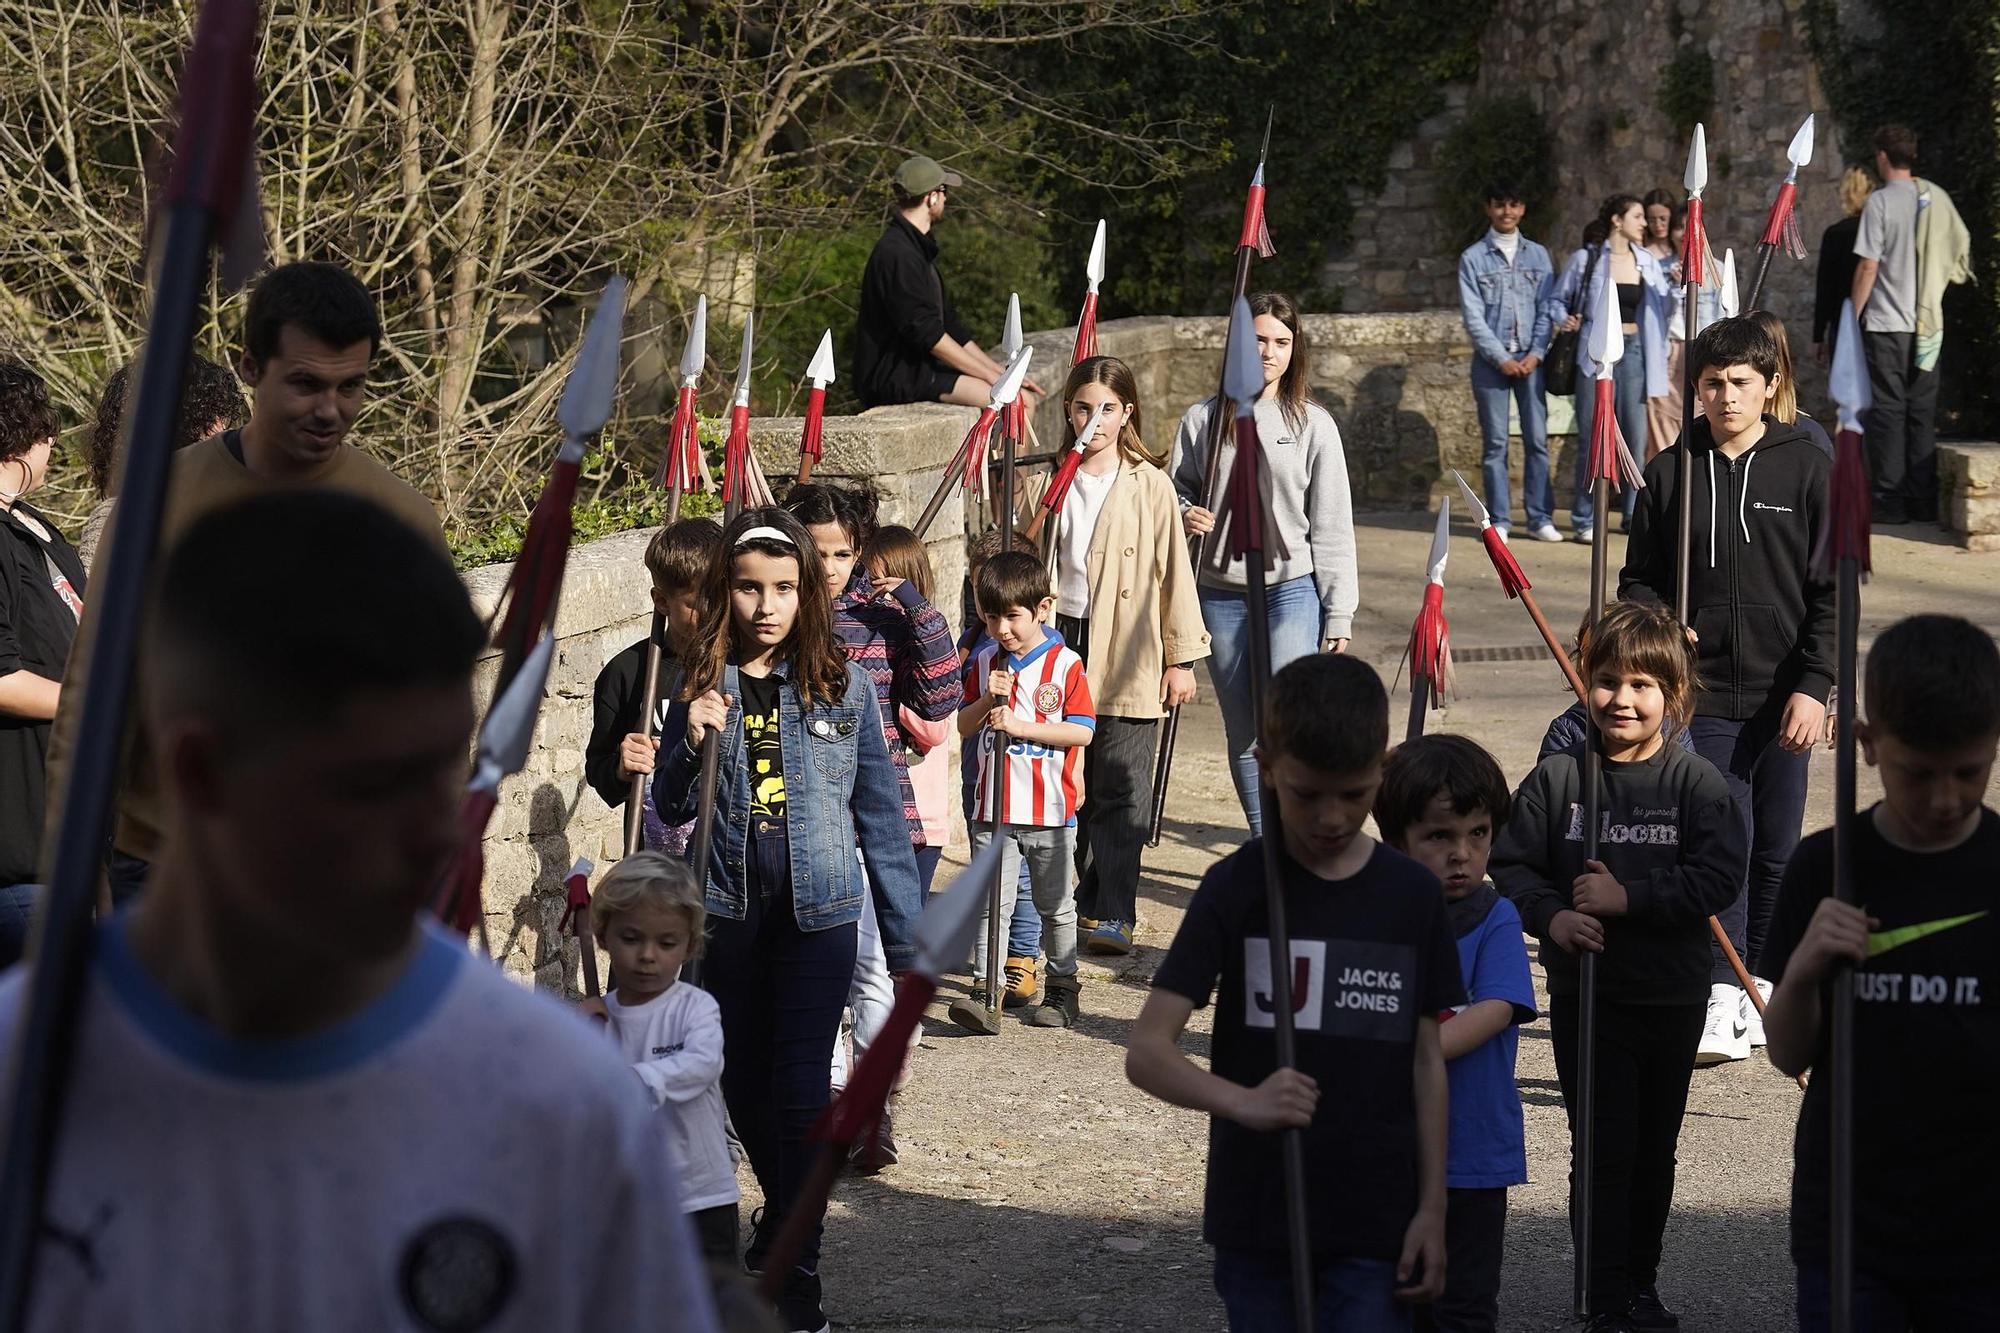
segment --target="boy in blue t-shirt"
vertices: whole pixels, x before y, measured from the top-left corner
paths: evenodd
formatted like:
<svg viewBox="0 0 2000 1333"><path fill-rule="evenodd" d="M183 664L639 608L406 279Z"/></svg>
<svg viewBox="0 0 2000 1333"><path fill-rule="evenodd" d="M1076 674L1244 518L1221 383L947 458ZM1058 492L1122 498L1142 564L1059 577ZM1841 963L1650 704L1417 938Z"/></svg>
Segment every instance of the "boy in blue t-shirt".
<svg viewBox="0 0 2000 1333"><path fill-rule="evenodd" d="M1418 1308L1417 1329L1453 1333L1490 1333L1496 1326L1508 1187L1526 1182L1523 1111L1514 1080L1519 1026L1538 1017L1521 920L1513 904L1485 878L1493 834L1508 818L1512 798L1500 767L1482 747L1460 735L1430 735L1405 743L1390 754L1373 812L1384 842L1435 873L1443 885L1468 1002L1445 1014L1439 1032L1450 1088L1446 1234L1448 1260L1444 1293L1434 1306Z"/></svg>

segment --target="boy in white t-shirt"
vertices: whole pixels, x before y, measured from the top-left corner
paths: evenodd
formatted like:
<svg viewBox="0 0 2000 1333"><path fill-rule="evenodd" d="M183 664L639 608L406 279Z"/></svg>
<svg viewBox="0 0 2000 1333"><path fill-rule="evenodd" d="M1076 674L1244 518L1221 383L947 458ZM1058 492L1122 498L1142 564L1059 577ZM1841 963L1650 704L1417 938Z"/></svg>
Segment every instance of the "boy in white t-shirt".
<svg viewBox="0 0 2000 1333"><path fill-rule="evenodd" d="M733 1271L736 1265L740 1192L727 1144L720 1080L724 1062L724 1039L717 1002L702 988L678 982L684 962L702 956L706 913L702 892L688 866L658 852L640 852L624 858L603 878L591 903L591 929L609 955L617 987L603 999L585 1001L585 1009L603 1018L659 1113L680 1193L680 1202L710 1263Z"/></svg>
<svg viewBox="0 0 2000 1333"><path fill-rule="evenodd" d="M568 1008L511 981L429 920L426 910L453 854L475 713L471 675L487 634L443 552L389 512L355 496L293 487L219 510L198 521L171 550L149 599L141 699L165 798L165 838L145 895L97 929L72 1040L24 1327L51 1332L76 1329L555 1330L655 1327L670 1309L679 1328L714 1329L711 1294L682 1219L664 1144L626 1069ZM19 967L0 979L0 1060L10 1055L30 989Z"/></svg>
<svg viewBox="0 0 2000 1333"><path fill-rule="evenodd" d="M1075 815L1083 793L1082 751L1094 734L1095 713L1082 660L1046 622L1055 602L1044 563L1027 552L1003 552L984 562L975 585L975 600L991 640L968 663L959 726L961 736L982 735L970 833L975 856L1000 828L1007 840L1001 868L1003 919L1011 920L1018 889L1020 859L1026 857L1035 904L1043 919L1043 945L1049 962L1042 1003L1025 1013L1030 1026L1072 1027L1079 1013L1074 882ZM948 1013L961 1027L986 1036L998 1032L985 1005L969 998L954 1002ZM973 989L986 974L986 927L977 934ZM996 787L995 758L1002 737L1006 745Z"/></svg>

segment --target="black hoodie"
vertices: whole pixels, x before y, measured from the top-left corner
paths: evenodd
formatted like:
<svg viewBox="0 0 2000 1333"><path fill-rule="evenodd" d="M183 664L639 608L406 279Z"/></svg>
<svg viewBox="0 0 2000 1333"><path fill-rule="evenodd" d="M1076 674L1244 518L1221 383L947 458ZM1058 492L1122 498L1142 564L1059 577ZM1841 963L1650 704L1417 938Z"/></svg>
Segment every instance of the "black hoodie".
<svg viewBox="0 0 2000 1333"><path fill-rule="evenodd" d="M1698 418L1693 427L1692 546L1688 616L1698 635L1697 654L1701 688L1694 699L1697 714L1743 720L1797 692L1825 702L1835 670L1835 589L1811 570L1811 554L1826 524L1830 462L1805 429L1764 416L1763 439L1734 460L1715 450L1708 421ZM1619 597L1673 604L1676 588L1679 467L1683 443L1678 442L1648 463L1620 577Z"/></svg>

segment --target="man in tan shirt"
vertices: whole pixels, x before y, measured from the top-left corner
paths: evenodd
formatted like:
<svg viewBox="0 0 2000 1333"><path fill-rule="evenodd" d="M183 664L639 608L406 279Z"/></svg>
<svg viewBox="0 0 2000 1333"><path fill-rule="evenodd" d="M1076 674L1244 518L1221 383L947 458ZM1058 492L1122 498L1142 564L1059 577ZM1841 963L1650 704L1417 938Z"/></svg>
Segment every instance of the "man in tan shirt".
<svg viewBox="0 0 2000 1333"><path fill-rule="evenodd" d="M252 496L289 488L327 489L362 496L402 519L443 550L446 546L436 511L425 497L345 439L365 401L367 372L383 336L373 299L355 276L336 265L294 262L274 269L259 280L249 299L239 373L255 394L248 425L211 437L178 453L173 459L161 535L163 548L174 544L201 516ZM157 778L148 738L135 720L121 772L108 868L113 903L121 904L139 892L161 845L163 825ZM65 691L54 725L47 760L51 793L61 793L84 699L82 690ZM95 628L93 601L77 641L67 678L84 681ZM338 560L342 552L329 549L327 559Z"/></svg>

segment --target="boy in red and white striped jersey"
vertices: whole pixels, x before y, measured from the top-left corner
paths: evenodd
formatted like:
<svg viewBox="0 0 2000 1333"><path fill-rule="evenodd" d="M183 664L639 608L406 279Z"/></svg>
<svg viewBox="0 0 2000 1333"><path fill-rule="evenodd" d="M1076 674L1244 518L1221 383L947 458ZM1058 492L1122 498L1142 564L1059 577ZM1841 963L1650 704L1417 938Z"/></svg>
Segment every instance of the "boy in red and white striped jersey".
<svg viewBox="0 0 2000 1333"><path fill-rule="evenodd" d="M1000 830L1007 840L1001 870L1003 919L1012 919L1021 859L1027 860L1034 902L1043 919L1043 945L1049 964L1041 1004L1026 1011L1025 1020L1033 1026L1070 1027L1079 1015L1074 884L1075 813L1082 797L1082 752L1094 733L1095 713L1082 660L1046 622L1054 604L1046 566L1032 554L1005 551L982 565L975 586L976 603L991 640L967 665L964 700L958 719L961 736L982 735L970 833L975 854ZM984 1006L965 998L950 1006L951 1019L973 1032L991 1036L997 1032ZM973 975L976 983L986 975L986 930L979 930Z"/></svg>

